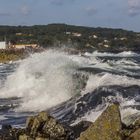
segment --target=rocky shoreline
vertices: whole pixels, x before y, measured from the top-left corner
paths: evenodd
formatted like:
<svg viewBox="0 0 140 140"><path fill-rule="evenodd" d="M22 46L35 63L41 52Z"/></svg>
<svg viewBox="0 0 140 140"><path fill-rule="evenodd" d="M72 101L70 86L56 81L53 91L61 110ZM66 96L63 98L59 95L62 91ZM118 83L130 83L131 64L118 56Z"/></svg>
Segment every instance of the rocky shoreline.
<svg viewBox="0 0 140 140"><path fill-rule="evenodd" d="M40 48L38 49L30 49L32 50L26 49L6 49L0 50L0 63L9 63L11 61L17 61L18 60L27 58L30 54L34 53L38 53L44 51L44 49Z"/></svg>
<svg viewBox="0 0 140 140"><path fill-rule="evenodd" d="M9 49L5 50L0 50L0 63L9 63L11 61L15 61L26 58L28 56L27 52L23 49L15 50L17 49Z"/></svg>
<svg viewBox="0 0 140 140"><path fill-rule="evenodd" d="M26 128L24 129L17 128L13 128L9 125L3 125L1 130L0 131L0 140L140 140L140 118L137 118L132 124L128 125L128 126L122 123L121 118L119 106L118 104L111 104L113 105L109 105L106 109L101 115L94 123L85 121L80 122L80 123L73 126L66 126L60 123L54 118L45 112L41 112L36 116L29 117L26 122Z"/></svg>

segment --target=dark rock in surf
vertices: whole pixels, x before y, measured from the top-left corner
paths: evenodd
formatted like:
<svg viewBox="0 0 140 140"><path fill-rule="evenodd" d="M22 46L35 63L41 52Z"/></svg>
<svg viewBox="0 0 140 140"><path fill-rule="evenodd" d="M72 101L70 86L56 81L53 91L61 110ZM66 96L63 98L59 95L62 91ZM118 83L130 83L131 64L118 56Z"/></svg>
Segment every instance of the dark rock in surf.
<svg viewBox="0 0 140 140"><path fill-rule="evenodd" d="M140 128L138 129L127 138L126 140L140 140Z"/></svg>
<svg viewBox="0 0 140 140"><path fill-rule="evenodd" d="M128 126L127 125L122 123L118 104L113 104L107 107L107 108L101 115L94 123L86 121L82 121L79 123L73 126L69 127L67 125L67 127L58 122L58 121L45 112L41 112L36 116L29 117L26 122L26 128L24 129L20 129L12 128L11 125L3 125L1 130L0 131L0 140L74 140L79 138L79 140L140 140L140 118L137 118L137 120Z"/></svg>
<svg viewBox="0 0 140 140"><path fill-rule="evenodd" d="M12 128L12 126L10 125L3 125L1 130L0 131L0 140L18 140L19 139L19 135L21 135L25 133L25 130L24 129L20 129Z"/></svg>
<svg viewBox="0 0 140 140"><path fill-rule="evenodd" d="M138 119L134 122L128 126L126 125L123 126L123 130L122 133L124 138L128 138L132 136L132 134L135 134L135 130L136 132L139 128L140 130L140 118Z"/></svg>
<svg viewBox="0 0 140 140"><path fill-rule="evenodd" d="M86 121L82 121L77 124L72 126L71 127L74 133L76 138L78 138L82 132L86 130L92 123L93 122Z"/></svg>
<svg viewBox="0 0 140 140"><path fill-rule="evenodd" d="M121 136L122 126L121 119L120 115L119 106L118 104L114 104L110 106L101 114L101 115L87 130L82 133L81 132L80 139L81 140L122 140L122 134Z"/></svg>
<svg viewBox="0 0 140 140"><path fill-rule="evenodd" d="M135 124L135 123L140 117L140 113L137 112L137 113L130 115L124 118L123 118L122 122L123 121L127 127L128 126Z"/></svg>
<svg viewBox="0 0 140 140"><path fill-rule="evenodd" d="M29 139L38 140L36 139L41 140L48 140L46 139L53 140L67 140L72 139L70 140L74 139L74 137L72 131L56 121L53 117L49 116L46 112L40 112L42 113L38 113L40 114L34 117L30 117L27 119L26 126L26 134L20 136L19 139L20 140L27 140Z"/></svg>

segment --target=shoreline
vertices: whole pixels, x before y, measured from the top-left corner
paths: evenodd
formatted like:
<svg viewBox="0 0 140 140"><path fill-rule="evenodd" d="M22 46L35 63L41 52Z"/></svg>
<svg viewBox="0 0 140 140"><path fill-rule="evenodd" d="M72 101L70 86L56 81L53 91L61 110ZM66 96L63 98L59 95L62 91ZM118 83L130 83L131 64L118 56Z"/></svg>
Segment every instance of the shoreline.
<svg viewBox="0 0 140 140"><path fill-rule="evenodd" d="M99 140L103 139L110 140L139 140L140 138L140 119L139 117L133 120L133 123L129 125L122 123L121 119L120 108L119 104L118 103L114 103L107 106L107 107L102 113L95 121L96 122L82 121L82 120L77 124L73 126L68 126L70 125L60 123L60 122L46 112L41 112L37 115L28 117L26 121L26 127L24 128L14 128L9 124L3 125L1 130L0 131L0 139L5 140L35 140Z"/></svg>
<svg viewBox="0 0 140 140"><path fill-rule="evenodd" d="M14 61L21 60L26 58L32 53L42 52L42 49L34 49L30 50L26 49L7 49L3 50L0 50L0 63L9 63L10 61Z"/></svg>

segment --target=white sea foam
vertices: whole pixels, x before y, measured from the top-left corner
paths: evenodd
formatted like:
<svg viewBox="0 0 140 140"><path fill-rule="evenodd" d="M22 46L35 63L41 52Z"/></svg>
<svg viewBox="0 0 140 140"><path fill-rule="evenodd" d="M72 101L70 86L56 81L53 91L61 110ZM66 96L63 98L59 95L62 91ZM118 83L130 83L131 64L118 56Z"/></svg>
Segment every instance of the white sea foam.
<svg viewBox="0 0 140 140"><path fill-rule="evenodd" d="M86 93L94 91L97 87L105 86L114 85L130 86L131 85L139 85L140 87L140 79L136 79L125 76L116 75L107 73L103 73L105 74L100 75L102 74L90 75L88 80L87 83L85 90L84 92L83 90L83 94L87 94Z"/></svg>
<svg viewBox="0 0 140 140"><path fill-rule="evenodd" d="M127 57L140 56L139 54L129 51L125 51L120 53L109 53L105 52L103 53L96 51L92 52L94 53L87 53L87 51L84 55L92 57L90 56L94 56L95 57L96 56L103 57L107 56L108 58L108 56L113 57Z"/></svg>
<svg viewBox="0 0 140 140"><path fill-rule="evenodd" d="M8 98L11 97L17 97L21 98L20 108L16 108L16 111L41 111L61 103L69 99L78 93L75 89L77 88L77 82L79 82L77 78L73 79L72 77L75 72L77 72L78 67L79 68L88 66L92 67L99 68L106 70L118 70L122 71L125 60L118 61L118 67L114 66L116 62L115 60L111 66L109 62L103 62L97 59L96 60L96 56L114 56L114 54L93 52L93 54L85 54L87 57L73 55L69 55L58 51L49 50L40 54L35 54L30 57L29 58L19 62L19 66L14 73L8 76L4 86L0 91L0 97ZM89 79L88 78L87 84L84 91L82 91L82 95L93 91L97 88L101 86L116 85L128 86L133 85L140 85L140 80L124 76L107 73L101 73L96 75L90 74L88 75ZM97 118L102 111L98 110L86 114L86 118L93 121ZM138 54L130 52L125 52L115 55L117 56L133 56ZM134 64L129 61L128 64ZM93 63L95 64L93 66L89 65ZM135 66L139 68L136 64ZM93 117L91 116L96 115Z"/></svg>
<svg viewBox="0 0 140 140"><path fill-rule="evenodd" d="M96 107L96 109L91 110L88 112L83 116L76 119L74 123L71 124L71 126L75 125L82 121L86 121L95 122L97 119L102 113L105 109L106 109L107 105L104 107L101 106L103 105L100 105Z"/></svg>
<svg viewBox="0 0 140 140"><path fill-rule="evenodd" d="M138 103L133 99L124 98L120 95L119 95L115 97L112 96L108 97L110 96L106 97L111 99L111 102L114 98L114 100L119 102L120 104L120 108L121 118L122 122L128 125L135 121L135 119L139 118L140 114L140 110L135 109L137 108L133 108L130 106L136 105L140 105L140 103ZM109 105L111 105L106 101L109 99L105 99L107 100L101 104L96 107L96 109L93 109L84 114L84 116L77 118L74 123L70 124L73 125L77 124L81 121L86 121L95 122L97 119L104 111L107 107Z"/></svg>
<svg viewBox="0 0 140 140"><path fill-rule="evenodd" d="M97 57L95 57L99 55L100 56L104 56L106 54L106 56L115 56L115 55L119 56L119 54L114 54L114 55L109 53L108 55L108 53L103 54L105 53L101 53L93 52L97 55L92 55L92 53L90 57L88 57L89 62L88 60L88 65L85 65L86 68L93 68L93 71L98 68L100 73L100 70L105 71L107 71L111 73L112 71L112 73L116 73L127 74L132 76L136 75L140 75L139 74L138 70L140 70L140 65L136 62L135 62L132 60L128 60L127 58L113 59L104 61L104 57L101 60ZM132 72L135 70L137 70L137 72ZM87 52L86 55L89 55ZM127 56L127 52L125 55Z"/></svg>
<svg viewBox="0 0 140 140"><path fill-rule="evenodd" d="M7 97L5 98L14 97L21 97L22 102L17 110L20 111L40 111L56 105L67 100L76 94L74 90L75 90L76 80L78 79L73 79L72 76L73 74L79 66L80 63L77 62L72 59L67 55L64 55L66 54L55 51L49 50L46 52L44 52L40 54L35 54L30 57L27 59L23 60L15 72L9 76L8 77L3 88L0 91L0 97Z"/></svg>

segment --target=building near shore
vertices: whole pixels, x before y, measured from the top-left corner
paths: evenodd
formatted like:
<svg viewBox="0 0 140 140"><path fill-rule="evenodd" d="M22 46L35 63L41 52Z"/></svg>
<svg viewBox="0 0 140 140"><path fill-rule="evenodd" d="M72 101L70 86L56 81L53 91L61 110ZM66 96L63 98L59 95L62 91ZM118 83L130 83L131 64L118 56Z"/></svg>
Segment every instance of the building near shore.
<svg viewBox="0 0 140 140"><path fill-rule="evenodd" d="M0 49L6 49L7 45L6 47L6 42L5 41L1 41L0 44Z"/></svg>
<svg viewBox="0 0 140 140"><path fill-rule="evenodd" d="M15 44L13 45L9 45L9 48L18 49L29 49L27 48L35 49L39 47L38 44Z"/></svg>

